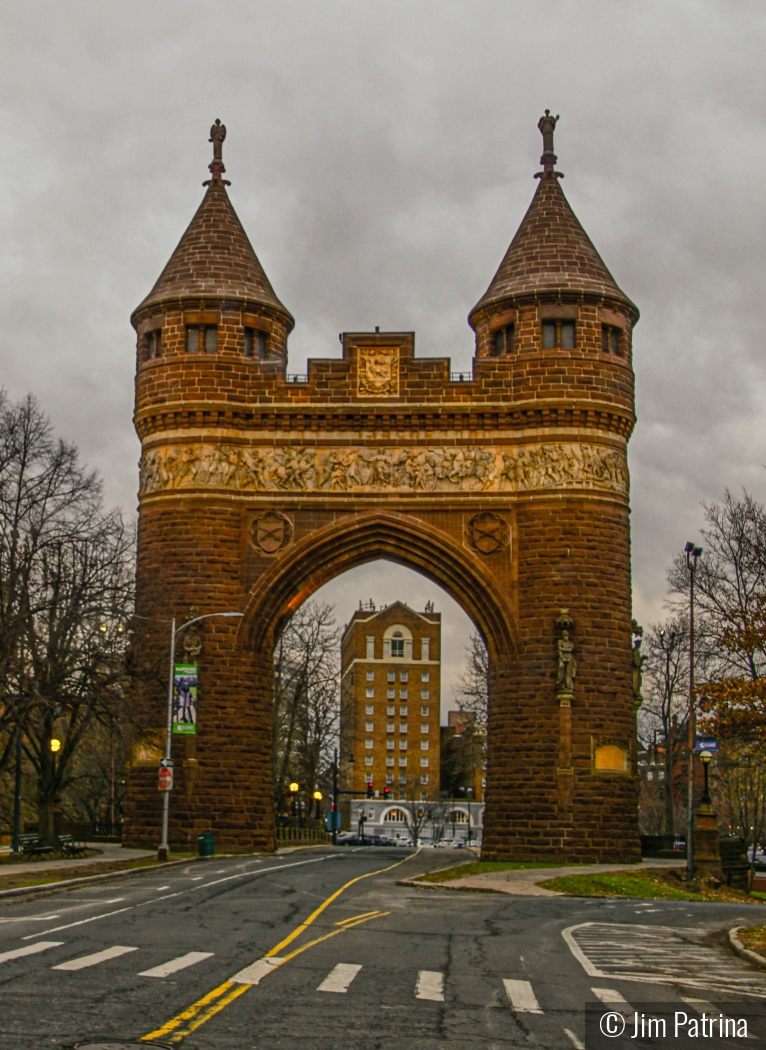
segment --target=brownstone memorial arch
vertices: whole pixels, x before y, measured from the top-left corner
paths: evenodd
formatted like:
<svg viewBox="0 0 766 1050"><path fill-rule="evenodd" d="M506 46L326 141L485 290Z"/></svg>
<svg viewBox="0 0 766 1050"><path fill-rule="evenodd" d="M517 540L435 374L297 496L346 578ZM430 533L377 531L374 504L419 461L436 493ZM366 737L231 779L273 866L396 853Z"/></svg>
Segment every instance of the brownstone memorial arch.
<svg viewBox="0 0 766 1050"><path fill-rule="evenodd" d="M569 206L554 168L552 116L539 122L544 139L543 168L534 198L489 288L468 317L477 339L472 374L451 375L449 358L418 359L412 332L345 333L341 359L310 360L306 376L287 375L287 338L295 322L275 294L229 201L221 156L223 125L210 132L216 150L204 200L152 291L132 315L138 338L135 423L142 443L136 647L147 676L135 699L137 730L130 773L124 838L128 844L157 844L161 825L156 763L163 735L169 620L239 609L242 620L208 619L185 643L199 665L198 734L177 745L169 842L188 848L200 832L212 831L221 849L274 848L271 776L272 650L288 617L322 584L351 567L382 557L416 569L450 592L472 618L488 644L491 669L484 855L491 858L638 859L638 838L626 445L634 423L631 333L639 311L621 292Z"/></svg>

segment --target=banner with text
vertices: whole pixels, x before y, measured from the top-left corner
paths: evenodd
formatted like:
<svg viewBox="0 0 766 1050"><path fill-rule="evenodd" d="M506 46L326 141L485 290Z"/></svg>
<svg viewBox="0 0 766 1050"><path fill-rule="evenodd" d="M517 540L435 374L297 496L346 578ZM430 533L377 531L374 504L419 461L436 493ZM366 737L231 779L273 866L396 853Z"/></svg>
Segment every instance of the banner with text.
<svg viewBox="0 0 766 1050"><path fill-rule="evenodd" d="M179 734L196 735L197 713L197 664L174 664L173 732Z"/></svg>

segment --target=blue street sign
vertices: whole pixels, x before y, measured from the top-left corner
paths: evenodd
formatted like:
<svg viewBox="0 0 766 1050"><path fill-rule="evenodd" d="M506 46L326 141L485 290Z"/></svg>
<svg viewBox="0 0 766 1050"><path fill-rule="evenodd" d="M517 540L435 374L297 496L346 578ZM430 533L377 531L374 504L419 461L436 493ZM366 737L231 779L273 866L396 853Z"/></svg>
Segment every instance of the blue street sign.
<svg viewBox="0 0 766 1050"><path fill-rule="evenodd" d="M694 751L698 753L702 751L718 752L718 740L711 738L698 738L696 738Z"/></svg>
<svg viewBox="0 0 766 1050"><path fill-rule="evenodd" d="M335 830L342 830L342 813L338 810L336 811L326 811L326 830L330 831Z"/></svg>

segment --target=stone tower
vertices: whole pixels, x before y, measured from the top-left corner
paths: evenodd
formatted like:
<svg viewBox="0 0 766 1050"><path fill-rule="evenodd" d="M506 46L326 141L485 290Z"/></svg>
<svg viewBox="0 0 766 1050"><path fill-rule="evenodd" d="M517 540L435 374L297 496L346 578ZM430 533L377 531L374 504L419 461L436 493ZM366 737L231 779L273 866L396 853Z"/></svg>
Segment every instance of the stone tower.
<svg viewBox="0 0 766 1050"><path fill-rule="evenodd" d="M469 315L477 340L472 376L451 374L449 360L416 358L412 332L344 333L342 358L311 360L307 376L287 376L287 339L294 320L277 298L228 200L221 152L223 125L210 129L215 152L205 199L156 285L132 317L138 336L136 423L142 446L138 572L137 656L145 672L135 702L137 729L129 787L125 841L157 843L160 809L155 776L164 720L169 620L238 609L242 620L209 619L188 642L199 666L198 734L175 751L177 782L171 805L171 844L192 845L198 832L211 830L227 850L274 847L270 775L273 644L291 613L323 583L352 567L381 556L423 572L460 601L485 638L491 662L484 856L492 858L638 859L634 694L632 677L627 444L634 423L631 333L639 312L618 287L562 194L553 148L556 119L547 112L540 122L544 145L540 185L490 287Z"/></svg>

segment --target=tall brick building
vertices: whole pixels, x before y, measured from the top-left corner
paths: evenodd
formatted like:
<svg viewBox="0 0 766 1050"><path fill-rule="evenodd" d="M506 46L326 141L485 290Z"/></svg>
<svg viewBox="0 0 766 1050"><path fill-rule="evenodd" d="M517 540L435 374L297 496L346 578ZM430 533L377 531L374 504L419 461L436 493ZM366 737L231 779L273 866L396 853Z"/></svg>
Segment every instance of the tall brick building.
<svg viewBox="0 0 766 1050"><path fill-rule="evenodd" d="M438 797L440 782L440 706L441 614L428 609L421 614L399 601L377 610L368 605L355 611L341 638L341 767L351 790L362 792L369 783L381 795L387 786L394 797Z"/></svg>
<svg viewBox="0 0 766 1050"><path fill-rule="evenodd" d="M287 342L294 320L269 283L229 199L221 156L222 125L213 128L214 158L203 202L156 284L131 317L137 333L136 424L141 444L136 653L148 672L134 703L138 735L129 780L125 837L128 844L157 843L160 819L156 763L164 723L168 620L237 609L242 620L208 620L199 628L197 737L188 737L177 759L170 828L171 844L187 845L208 829L227 850L274 848L271 763L272 647L288 617L315 589L346 570L382 556L424 573L459 601L485 638L491 662L484 856L632 861L639 856L631 616L627 443L635 422L631 333L639 312L615 282L569 205L560 184L553 147L554 118L547 114L540 122L544 146L539 186L499 268L468 318L477 340L471 377L452 375L448 358L417 359L412 332L344 333L341 358L310 360L306 377L287 375Z"/></svg>

